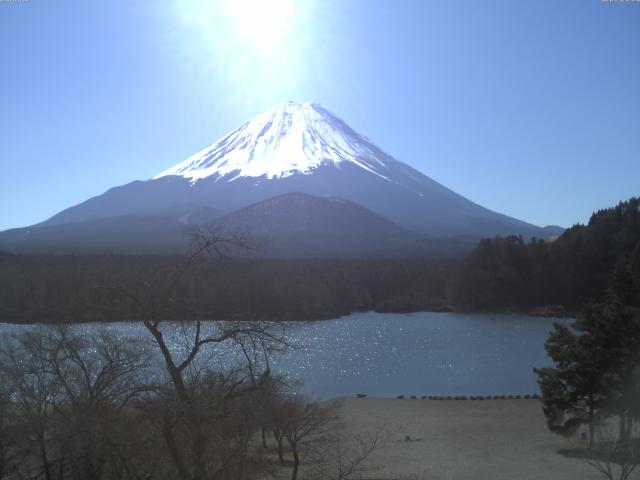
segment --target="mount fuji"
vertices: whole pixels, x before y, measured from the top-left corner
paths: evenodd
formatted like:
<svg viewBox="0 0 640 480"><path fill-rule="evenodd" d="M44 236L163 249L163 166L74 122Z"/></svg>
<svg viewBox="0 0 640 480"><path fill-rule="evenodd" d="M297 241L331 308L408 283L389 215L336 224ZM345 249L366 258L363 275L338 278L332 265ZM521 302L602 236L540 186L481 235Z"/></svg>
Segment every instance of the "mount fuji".
<svg viewBox="0 0 640 480"><path fill-rule="evenodd" d="M0 247L13 250L66 251L147 251L171 251L181 244L185 225L226 221L231 225L238 222L234 215L251 206L279 197L269 208L283 209L288 215L269 214L262 222L271 222L270 231L287 231L287 215L313 216L322 200L333 203L322 212L335 212L341 208L350 208L351 214L387 228L375 230L398 238L404 236L415 244L417 236L442 243L444 237L475 239L489 236L517 234L544 238L549 235L544 229L490 210L474 203L386 153L364 136L357 133L336 115L319 104L287 102L256 117L206 148L148 180L138 181L112 188L103 194L62 211L44 222L34 226L0 232ZM332 221L325 214L327 234L332 235ZM260 222L260 215L250 215L254 222ZM319 200L302 201L307 195ZM337 231L333 241L341 236ZM296 192L305 196L288 195Z"/></svg>

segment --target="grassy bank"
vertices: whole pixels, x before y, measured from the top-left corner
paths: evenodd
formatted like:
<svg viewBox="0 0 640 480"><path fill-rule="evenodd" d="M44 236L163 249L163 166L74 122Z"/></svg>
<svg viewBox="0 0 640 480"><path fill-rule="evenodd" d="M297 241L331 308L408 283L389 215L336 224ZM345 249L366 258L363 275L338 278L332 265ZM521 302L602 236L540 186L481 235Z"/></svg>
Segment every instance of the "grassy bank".
<svg viewBox="0 0 640 480"><path fill-rule="evenodd" d="M383 445L371 455L369 465L382 467L372 473L371 478L409 478L431 480L523 480L532 479L595 480L601 478L597 472L583 461L563 455L561 451L577 447L577 443L559 437L547 431L539 400L496 400L473 402L367 398L361 399L349 398L344 400L341 416L346 428L358 436L381 429L385 432Z"/></svg>

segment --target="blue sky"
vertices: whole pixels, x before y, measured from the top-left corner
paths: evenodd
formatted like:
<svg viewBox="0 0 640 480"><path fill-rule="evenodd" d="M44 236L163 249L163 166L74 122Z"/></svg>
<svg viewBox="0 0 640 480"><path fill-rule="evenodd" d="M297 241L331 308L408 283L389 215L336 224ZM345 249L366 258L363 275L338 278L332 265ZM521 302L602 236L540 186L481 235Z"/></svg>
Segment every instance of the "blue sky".
<svg viewBox="0 0 640 480"><path fill-rule="evenodd" d="M150 177L204 147L258 113L288 99L322 103L391 154L479 204L539 225L585 223L591 212L640 193L640 4L594 0L444 1L294 0L295 12L280 29L288 32L266 52L235 31L240 20L219 14L215 0L140 0L134 1L32 0L0 4L0 229L32 224L116 185Z"/></svg>

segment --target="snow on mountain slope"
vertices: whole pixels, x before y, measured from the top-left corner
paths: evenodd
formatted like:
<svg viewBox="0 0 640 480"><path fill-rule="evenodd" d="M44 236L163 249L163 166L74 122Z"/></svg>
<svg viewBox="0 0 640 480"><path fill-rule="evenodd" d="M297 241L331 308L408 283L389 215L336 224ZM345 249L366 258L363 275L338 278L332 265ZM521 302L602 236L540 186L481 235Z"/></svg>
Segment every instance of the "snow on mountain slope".
<svg viewBox="0 0 640 480"><path fill-rule="evenodd" d="M388 157L366 138L358 134L334 114L318 104L287 102L261 114L213 144L178 164L158 174L155 179L172 175L182 176L194 181L215 175L228 181L233 181L241 177L260 177L265 176L269 179L286 177L296 173L307 174L321 165L334 164L338 166L345 161L388 180L380 170L386 166L381 159Z"/></svg>
<svg viewBox="0 0 640 480"><path fill-rule="evenodd" d="M297 192L318 197L331 197L349 200L385 218L407 230L434 236L459 236L482 237L517 234L544 238L548 234L541 228L484 208L381 150L365 137L358 134L342 120L319 104L287 102L256 117L207 148L149 180L133 182L112 188L102 194L60 212L40 225L75 223L117 216L151 216L168 218L183 223L205 221L202 212L214 211L222 215L280 195ZM417 146L416 157L429 149Z"/></svg>

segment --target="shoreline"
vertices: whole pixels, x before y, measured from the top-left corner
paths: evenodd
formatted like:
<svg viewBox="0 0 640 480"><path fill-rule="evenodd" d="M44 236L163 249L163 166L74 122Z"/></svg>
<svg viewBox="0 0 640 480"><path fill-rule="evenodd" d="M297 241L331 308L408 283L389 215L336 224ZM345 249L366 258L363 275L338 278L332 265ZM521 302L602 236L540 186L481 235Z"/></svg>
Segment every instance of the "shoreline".
<svg viewBox="0 0 640 480"><path fill-rule="evenodd" d="M354 314L370 313L380 315L408 315L424 313L443 314L478 315L488 315L507 316L514 315L532 318L571 320L575 318L576 313L567 311L565 315L537 315L530 311L512 310L464 310L460 309L444 310L439 309L427 310L429 309L404 311L381 311L374 309L363 309L344 312L338 312L333 315L325 315L291 318L287 316L277 320L271 317L240 318L228 317L201 319L196 318L184 319L164 319L160 321L169 323L178 322L194 322L198 321L207 322L238 321L272 322L277 323L282 322L293 323L319 322L339 320ZM52 322L43 321L27 322L4 319L0 319L0 325L39 325L46 326L87 324L98 325L109 325L123 323L142 322L142 319L133 319L99 320L87 320L63 322L58 321Z"/></svg>
<svg viewBox="0 0 640 480"><path fill-rule="evenodd" d="M540 400L539 393L527 394L518 394L474 395L462 395L458 394L452 395L406 395L402 394L394 396L371 396L361 393L357 393L349 397L337 397L336 399L340 398L359 399L384 399L434 401L481 401L504 400Z"/></svg>

